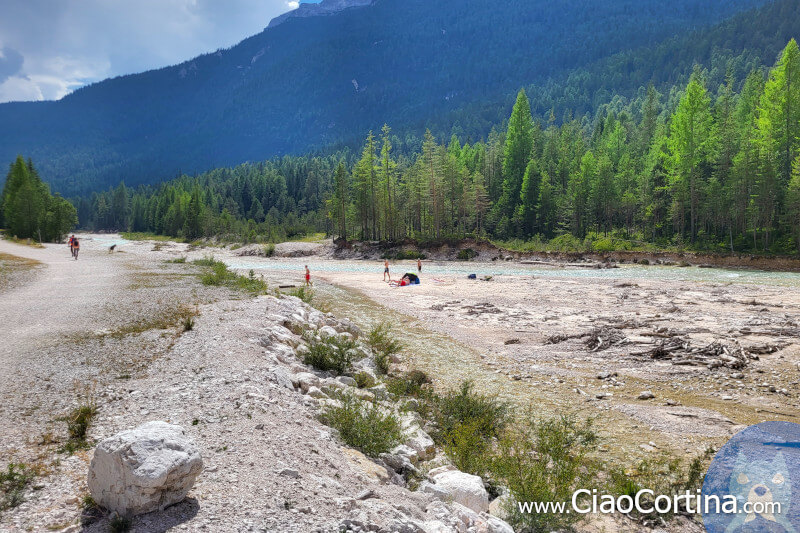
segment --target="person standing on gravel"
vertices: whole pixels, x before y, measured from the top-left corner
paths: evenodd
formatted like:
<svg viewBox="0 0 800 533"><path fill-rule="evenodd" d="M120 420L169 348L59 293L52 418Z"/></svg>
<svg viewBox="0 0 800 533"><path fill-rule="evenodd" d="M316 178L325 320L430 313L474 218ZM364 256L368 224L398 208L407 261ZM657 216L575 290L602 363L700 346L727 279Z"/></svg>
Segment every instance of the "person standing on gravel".
<svg viewBox="0 0 800 533"><path fill-rule="evenodd" d="M421 274L422 268L421 260L419 257L417 260L417 266L418 274Z"/></svg>
<svg viewBox="0 0 800 533"><path fill-rule="evenodd" d="M310 287L312 284L310 277L310 271L308 265L305 265L305 281L306 287Z"/></svg>
<svg viewBox="0 0 800 533"><path fill-rule="evenodd" d="M386 281L388 275L388 280L391 281L391 277L389 269L389 263L388 259L385 259L384 264L384 274L383 281Z"/></svg>

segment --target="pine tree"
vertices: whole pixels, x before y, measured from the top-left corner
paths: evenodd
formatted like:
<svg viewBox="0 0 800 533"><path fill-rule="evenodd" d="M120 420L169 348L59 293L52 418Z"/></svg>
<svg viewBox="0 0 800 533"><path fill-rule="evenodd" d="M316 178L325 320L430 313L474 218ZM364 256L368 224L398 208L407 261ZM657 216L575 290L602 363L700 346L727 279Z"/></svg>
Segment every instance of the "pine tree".
<svg viewBox="0 0 800 533"><path fill-rule="evenodd" d="M503 183L502 194L495 208L495 218L513 215L519 202L522 183L525 171L530 160L531 151L533 146L533 121L531 116L530 105L524 90L520 90L510 118L504 149L503 170Z"/></svg>
<svg viewBox="0 0 800 533"><path fill-rule="evenodd" d="M347 240L347 226L346 222L347 212L347 207L350 203L349 194L349 189L347 177L347 172L344 163L341 161L337 167L334 180L335 182L334 189L335 193L334 198L335 206L335 221L337 219L339 235L346 243Z"/></svg>
<svg viewBox="0 0 800 533"><path fill-rule="evenodd" d="M792 175L788 187L786 202L786 223L793 233L797 250L800 254L800 155L794 162Z"/></svg>
<svg viewBox="0 0 800 533"><path fill-rule="evenodd" d="M669 146L671 154L670 167L670 177L676 192L676 215L682 229L685 215L684 211L688 204L689 216L690 238L693 243L697 235L697 225L702 193L704 189L704 179L713 145L713 125L709 97L699 73L695 71L671 119L671 128L669 140Z"/></svg>
<svg viewBox="0 0 800 533"><path fill-rule="evenodd" d="M775 67L771 70L769 78L765 86L759 109L758 124L764 149L776 157L776 164L781 183L785 186L789 181L792 163L798 154L800 146L800 50L796 41L792 39L784 49Z"/></svg>

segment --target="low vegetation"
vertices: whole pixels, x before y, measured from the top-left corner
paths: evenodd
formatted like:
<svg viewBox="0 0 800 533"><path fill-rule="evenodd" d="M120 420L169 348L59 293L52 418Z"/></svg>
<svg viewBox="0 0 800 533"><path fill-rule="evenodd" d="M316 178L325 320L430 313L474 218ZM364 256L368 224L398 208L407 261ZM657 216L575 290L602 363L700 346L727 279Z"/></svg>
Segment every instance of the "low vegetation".
<svg viewBox="0 0 800 533"><path fill-rule="evenodd" d="M268 291L268 285L262 278L256 277L254 271L250 270L247 276L243 276L231 271L224 262L218 261L211 257L202 259L191 262L198 266L205 267L206 270L200 275L200 279L203 284L209 286L221 286L236 290L247 292L254 295L266 294Z"/></svg>
<svg viewBox="0 0 800 533"><path fill-rule="evenodd" d="M27 488L35 476L35 471L25 464L19 463L9 463L4 471L0 471L0 513L6 510L20 505L24 500L24 493Z"/></svg>
<svg viewBox="0 0 800 533"><path fill-rule="evenodd" d="M466 248L460 250L457 255L457 259L463 261L468 261L478 256L477 252L471 248Z"/></svg>
<svg viewBox="0 0 800 533"><path fill-rule="evenodd" d="M355 341L347 338L336 335L324 339L320 339L309 333L304 336L308 346L308 351L304 356L304 363L322 371L331 371L337 374L343 374L347 372L352 368L352 364L357 354L356 349L357 345Z"/></svg>
<svg viewBox="0 0 800 533"><path fill-rule="evenodd" d="M302 286L291 290L287 293L290 295L298 298L306 304L311 305L314 299L314 290L306 286Z"/></svg>
<svg viewBox="0 0 800 533"><path fill-rule="evenodd" d="M388 251L382 254L381 259L398 260L407 260L426 259L427 255L423 253L415 250L401 251L392 252Z"/></svg>
<svg viewBox="0 0 800 533"><path fill-rule="evenodd" d="M580 421L575 417L566 415L548 419L539 419L531 415L506 434L499 442L497 449L491 460L491 470L496 479L510 490L512 497L506 509L509 521L516 530L531 531L546 531L561 530L570 526L581 518L576 513L521 513L515 502L565 502L571 500L573 492L579 488L585 488L587 481L596 478L596 466L589 456L596 446L598 438L592 427L591 419Z"/></svg>
<svg viewBox="0 0 800 533"><path fill-rule="evenodd" d="M383 375L388 373L391 360L391 356L401 352L404 348L401 342L396 339L393 333L391 324L387 322L381 322L373 327L368 334L366 341L373 353L374 359L378 369Z"/></svg>
<svg viewBox="0 0 800 533"><path fill-rule="evenodd" d="M607 491L618 496L625 495L633 497L642 489L651 489L657 495L675 496L689 491L693 493L702 487L703 479L709 463L715 452L714 448L708 448L705 452L687 461L683 459L666 454L662 454L644 459L633 466L628 468L614 467L608 469ZM635 509L631 513L645 523L655 525L659 523L660 519L669 519L672 515L652 513L641 517ZM642 501L646 507L652 507L653 501L651 497L645 495Z"/></svg>
<svg viewBox="0 0 800 533"><path fill-rule="evenodd" d="M323 413L323 417L326 423L338 431L342 440L349 445L372 457L376 457L389 451L401 442L403 436L399 420L395 414L382 408L378 404L364 401L349 394L342 394L339 398L340 405L333 405L326 407Z"/></svg>
<svg viewBox="0 0 800 533"><path fill-rule="evenodd" d="M67 423L67 432L68 436L67 440L59 451L71 455L77 451L83 449L87 449L91 444L88 438L88 432L98 411L97 404L91 395L87 395L69 414L60 420Z"/></svg>

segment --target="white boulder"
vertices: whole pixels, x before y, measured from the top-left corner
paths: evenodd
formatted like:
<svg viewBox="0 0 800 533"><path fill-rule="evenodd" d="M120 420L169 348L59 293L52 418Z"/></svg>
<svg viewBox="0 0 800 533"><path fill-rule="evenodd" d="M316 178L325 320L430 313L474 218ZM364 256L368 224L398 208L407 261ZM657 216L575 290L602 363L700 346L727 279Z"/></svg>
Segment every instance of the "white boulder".
<svg viewBox="0 0 800 533"><path fill-rule="evenodd" d="M433 478L438 489L444 490L454 502L458 503L470 509L476 513L487 512L489 508L489 503L488 494L480 477L455 470L440 473Z"/></svg>
<svg viewBox="0 0 800 533"><path fill-rule="evenodd" d="M137 515L163 509L184 499L203 468L202 458L194 442L180 426L154 420L131 430L124 431L104 440L97 446L89 469L88 486L93 499L100 505L123 516Z"/></svg>

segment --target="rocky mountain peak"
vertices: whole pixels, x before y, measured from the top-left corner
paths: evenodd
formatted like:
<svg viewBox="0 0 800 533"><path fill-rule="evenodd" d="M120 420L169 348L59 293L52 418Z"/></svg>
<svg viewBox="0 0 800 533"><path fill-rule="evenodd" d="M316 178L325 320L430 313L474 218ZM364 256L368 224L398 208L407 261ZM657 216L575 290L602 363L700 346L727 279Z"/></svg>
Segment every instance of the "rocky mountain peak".
<svg viewBox="0 0 800 533"><path fill-rule="evenodd" d="M356 7L363 7L372 4L374 0L323 0L319 3L301 3L298 8L272 19L268 27L272 28L284 22L289 18L323 16L334 14L343 10Z"/></svg>

